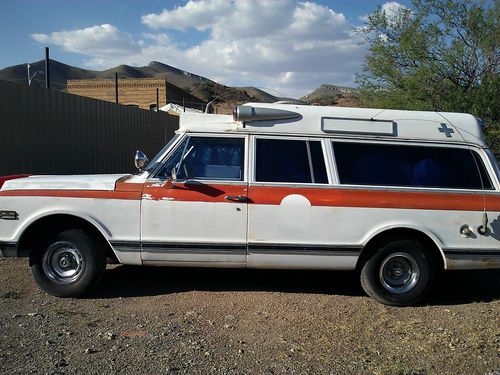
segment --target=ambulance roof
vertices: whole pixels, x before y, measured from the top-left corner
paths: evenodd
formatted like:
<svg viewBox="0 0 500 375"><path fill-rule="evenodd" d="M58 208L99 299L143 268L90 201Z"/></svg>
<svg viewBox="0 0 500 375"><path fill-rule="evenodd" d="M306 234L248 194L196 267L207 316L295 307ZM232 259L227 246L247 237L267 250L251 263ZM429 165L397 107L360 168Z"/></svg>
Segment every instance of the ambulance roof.
<svg viewBox="0 0 500 375"><path fill-rule="evenodd" d="M327 136L344 136L366 138L384 138L398 140L404 140L408 139L455 143L468 143L486 147L478 120L470 114L456 113L359 108L323 106L312 106L289 104L248 103L241 107L245 112L252 111L253 115L242 121L235 121L231 115L197 114L185 113L180 116L180 131L197 132L226 132L264 134ZM284 114L282 119L278 118L280 111ZM278 115L268 115L271 112Z"/></svg>

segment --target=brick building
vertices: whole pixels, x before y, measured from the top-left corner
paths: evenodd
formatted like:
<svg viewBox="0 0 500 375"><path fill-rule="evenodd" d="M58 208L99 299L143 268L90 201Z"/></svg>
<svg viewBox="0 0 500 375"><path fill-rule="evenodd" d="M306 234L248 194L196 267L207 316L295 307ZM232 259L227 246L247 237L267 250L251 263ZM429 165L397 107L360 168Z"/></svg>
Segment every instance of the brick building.
<svg viewBox="0 0 500 375"><path fill-rule="evenodd" d="M145 109L156 109L157 101L157 88L158 92L159 106L161 107L167 104L167 86L166 79L146 78L124 78L118 80L118 101L120 104L133 106ZM67 93L113 102L116 102L115 91L115 79L90 79L86 80L67 80Z"/></svg>

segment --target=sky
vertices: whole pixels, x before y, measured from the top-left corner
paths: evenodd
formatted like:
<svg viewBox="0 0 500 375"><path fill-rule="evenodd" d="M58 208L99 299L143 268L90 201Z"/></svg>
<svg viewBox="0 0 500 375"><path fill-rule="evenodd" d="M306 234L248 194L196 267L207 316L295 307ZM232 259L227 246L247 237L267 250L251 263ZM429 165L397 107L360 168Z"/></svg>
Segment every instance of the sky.
<svg viewBox="0 0 500 375"><path fill-rule="evenodd" d="M368 49L359 35L352 30L362 26L368 14L380 6L388 13L410 4L410 0L387 1L365 0L325 0L307 1L283 0L197 0L182 1L152 0L27 0L23 1L5 0L0 4L0 69L13 65L37 61L44 58L44 47L50 47L50 57L63 63L87 69L102 70L122 64L137 66L147 65L151 61L158 61L211 79L223 84L234 86L255 86L275 95L297 97L305 95L323 83L354 87L355 74L361 70Z"/></svg>

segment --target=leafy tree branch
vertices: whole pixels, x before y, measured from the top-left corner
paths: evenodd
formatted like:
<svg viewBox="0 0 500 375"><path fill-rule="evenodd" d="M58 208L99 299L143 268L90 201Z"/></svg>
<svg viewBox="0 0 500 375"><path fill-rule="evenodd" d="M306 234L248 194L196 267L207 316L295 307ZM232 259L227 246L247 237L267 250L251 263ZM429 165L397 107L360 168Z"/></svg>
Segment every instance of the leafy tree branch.
<svg viewBox="0 0 500 375"><path fill-rule="evenodd" d="M499 24L500 16L500 2L488 0L413 0L410 8L402 7L396 12L386 13L380 6L370 15L364 27L358 30L368 43L369 51L363 70L357 77L357 82L361 89L361 97L362 105L372 107L463 112L471 113L485 121L486 125L484 129L487 142L499 158L500 154L500 32Z"/></svg>

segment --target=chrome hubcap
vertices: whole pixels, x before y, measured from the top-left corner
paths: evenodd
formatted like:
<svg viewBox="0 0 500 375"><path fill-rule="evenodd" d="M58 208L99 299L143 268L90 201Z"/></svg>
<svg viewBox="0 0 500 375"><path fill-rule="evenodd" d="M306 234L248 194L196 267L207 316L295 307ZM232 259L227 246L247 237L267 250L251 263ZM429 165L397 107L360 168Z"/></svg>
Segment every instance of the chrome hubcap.
<svg viewBox="0 0 500 375"><path fill-rule="evenodd" d="M418 282L420 277L420 270L418 265L414 258L405 253L395 253L390 255L382 262L379 273L379 277L382 285L385 289L393 293L400 294L408 292L413 289Z"/></svg>
<svg viewBox="0 0 500 375"><path fill-rule="evenodd" d="M70 284L77 280L82 274L84 266L84 259L80 251L77 246L69 242L64 241L60 241L51 245L44 254L42 262L43 269L46 275L52 280L60 284Z"/></svg>

